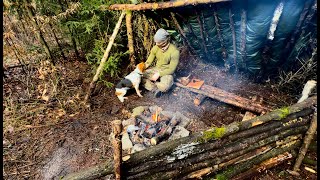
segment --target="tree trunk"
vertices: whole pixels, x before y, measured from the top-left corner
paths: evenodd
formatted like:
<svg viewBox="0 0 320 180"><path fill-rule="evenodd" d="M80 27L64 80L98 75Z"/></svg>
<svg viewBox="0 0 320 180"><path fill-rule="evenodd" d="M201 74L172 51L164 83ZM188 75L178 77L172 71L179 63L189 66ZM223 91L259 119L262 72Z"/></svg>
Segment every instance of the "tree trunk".
<svg viewBox="0 0 320 180"><path fill-rule="evenodd" d="M143 3L135 5L136 4L114 4L112 5L107 9L112 10L152 10L169 8L180 7L189 5L193 5L213 3L231 1L229 0L177 0L173 2L168 2L150 3Z"/></svg>
<svg viewBox="0 0 320 180"><path fill-rule="evenodd" d="M22 71L25 72L23 73L27 75L26 71L25 67L26 68L25 62L21 59L20 58L18 54L18 51L13 42L11 38L10 39L12 43L12 45L6 37L5 39L7 42L9 46L13 47L13 51L15 55L18 60L20 65L22 66Z"/></svg>
<svg viewBox="0 0 320 180"><path fill-rule="evenodd" d="M317 129L317 113L315 112L311 121L310 128L308 130L304 139L302 147L300 149L298 157L294 165L293 171L298 171L307 151L310 144L313 138L314 134Z"/></svg>
<svg viewBox="0 0 320 180"><path fill-rule="evenodd" d="M43 46L45 50L45 51L51 60L51 62L54 66L55 65L55 61L50 50L48 45L43 36L43 34L39 26L37 21L34 17L34 13L31 8L28 4L27 0L23 0L23 1L25 4L28 15L31 20L31 22L33 25L37 30L35 33L36 33L38 39L41 43Z"/></svg>
<svg viewBox="0 0 320 180"><path fill-rule="evenodd" d="M250 111L260 113L264 113L268 111L270 111L270 109L252 101L252 100L241 97L236 95L232 93L230 93L218 88L206 85L202 85L202 87L198 90L199 89L190 88L181 84L177 82L176 81L175 85L189 90L190 91L207 96L214 99L242 108Z"/></svg>
<svg viewBox="0 0 320 180"><path fill-rule="evenodd" d="M133 34L132 29L132 22L131 24L132 18L132 11L128 10L126 12L126 23L127 31L128 41L128 45L130 56L129 54L130 63L129 67L134 67L135 63L134 48Z"/></svg>
<svg viewBox="0 0 320 180"><path fill-rule="evenodd" d="M62 56L65 61L67 59L63 51L63 49L60 43L59 42L58 38L57 37L54 29L50 21L49 24L49 25L51 29L54 36L56 42L60 50Z"/></svg>
<svg viewBox="0 0 320 180"><path fill-rule="evenodd" d="M74 37L73 38L73 34L72 30L71 30L69 25L67 25L68 30L71 38L72 45L75 51L75 53L78 59L79 57L80 59L80 55L78 50L77 49L76 41ZM58 2L62 11L64 12L65 10L65 8L62 3L61 0L58 0Z"/></svg>
<svg viewBox="0 0 320 180"><path fill-rule="evenodd" d="M91 93L95 86L95 82L98 80L99 76L101 73L103 69L103 67L106 61L107 60L111 49L116 36L120 28L121 24L122 21L125 15L125 12L123 11L120 16L118 21L114 29L112 36L111 36L106 50L98 68L95 75L92 80L88 89L87 93L85 97L84 102L87 102L91 94Z"/></svg>
<svg viewBox="0 0 320 180"><path fill-rule="evenodd" d="M237 55L236 48L236 36L235 31L233 17L231 16L233 16L230 8L229 10L229 14L230 26L232 33L233 49L233 56L235 68L235 71L238 72L238 69L236 60L237 56L236 53Z"/></svg>

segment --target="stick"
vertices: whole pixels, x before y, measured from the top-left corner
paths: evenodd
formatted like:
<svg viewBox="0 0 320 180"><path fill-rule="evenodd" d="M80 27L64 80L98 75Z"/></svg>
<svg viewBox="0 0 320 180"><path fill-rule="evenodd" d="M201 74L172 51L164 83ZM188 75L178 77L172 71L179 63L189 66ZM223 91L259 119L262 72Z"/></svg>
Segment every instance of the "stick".
<svg viewBox="0 0 320 180"><path fill-rule="evenodd" d="M122 152L121 137L120 133L122 132L122 123L120 120L117 120L113 121L112 125L114 137L113 141L114 157L114 170L116 178L116 180L120 180L121 176L121 168Z"/></svg>
<svg viewBox="0 0 320 180"><path fill-rule="evenodd" d="M226 2L231 0L177 0L174 2L170 2L150 3L143 3L135 5L133 4L114 4L112 5L107 9L112 10L138 10L136 11L143 10L152 10L170 8L185 6L190 5L207 4L209 3ZM104 9L104 7L101 8Z"/></svg>
<svg viewBox="0 0 320 180"><path fill-rule="evenodd" d="M105 63L108 58L109 54L115 39L118 32L120 28L121 24L122 21L125 15L125 11L124 10L121 14L119 19L115 27L112 35L109 42L103 57L97 70L96 73L91 82L88 90L84 100L85 104L87 102L91 94L91 93L95 86L95 82L98 80L99 76L103 69Z"/></svg>
<svg viewBox="0 0 320 180"><path fill-rule="evenodd" d="M238 72L238 69L236 59L237 58L236 53L236 37L234 25L234 21L233 21L231 9L229 9L229 15L230 23L230 27L232 32L233 48L233 56L235 68L235 71Z"/></svg>
<svg viewBox="0 0 320 180"><path fill-rule="evenodd" d="M300 149L299 154L297 158L294 166L293 171L298 171L307 151L310 144L313 138L314 134L317 129L317 112L315 112L311 121L310 126L303 141L303 144L301 148Z"/></svg>

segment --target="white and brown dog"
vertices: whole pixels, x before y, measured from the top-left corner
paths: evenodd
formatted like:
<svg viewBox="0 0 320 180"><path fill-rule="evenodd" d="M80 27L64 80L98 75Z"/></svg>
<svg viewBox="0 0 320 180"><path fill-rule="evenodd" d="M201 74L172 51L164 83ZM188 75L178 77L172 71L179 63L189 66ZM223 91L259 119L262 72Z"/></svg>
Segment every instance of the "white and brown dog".
<svg viewBox="0 0 320 180"><path fill-rule="evenodd" d="M135 70L128 75L116 85L116 91L115 93L120 101L124 103L124 99L129 99L126 97L124 97L128 90L132 88L135 88L136 92L139 97L143 97L140 92L139 87L141 81L142 75L146 69L145 64L143 61L136 66Z"/></svg>

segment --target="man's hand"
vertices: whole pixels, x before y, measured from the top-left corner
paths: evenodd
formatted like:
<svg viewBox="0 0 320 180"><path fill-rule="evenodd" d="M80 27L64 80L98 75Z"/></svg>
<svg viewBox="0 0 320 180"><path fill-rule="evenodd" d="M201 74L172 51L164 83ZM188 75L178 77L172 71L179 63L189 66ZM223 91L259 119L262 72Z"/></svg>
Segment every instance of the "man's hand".
<svg viewBox="0 0 320 180"><path fill-rule="evenodd" d="M152 81L154 81L158 80L159 76L160 78L160 73L158 72L156 72L151 78Z"/></svg>

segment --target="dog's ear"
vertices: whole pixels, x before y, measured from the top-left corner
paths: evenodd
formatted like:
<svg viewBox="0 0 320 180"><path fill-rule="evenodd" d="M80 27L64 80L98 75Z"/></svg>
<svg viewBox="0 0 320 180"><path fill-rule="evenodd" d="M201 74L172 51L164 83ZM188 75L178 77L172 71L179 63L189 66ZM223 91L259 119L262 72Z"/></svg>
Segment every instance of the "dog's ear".
<svg viewBox="0 0 320 180"><path fill-rule="evenodd" d="M122 92L117 92L116 90L115 95L118 96L122 95Z"/></svg>
<svg viewBox="0 0 320 180"><path fill-rule="evenodd" d="M145 71L146 67L144 62L142 62L137 65L137 66L140 71L143 72Z"/></svg>

